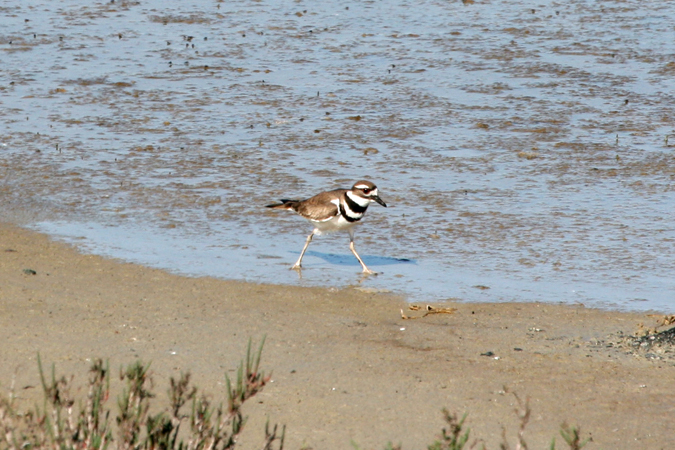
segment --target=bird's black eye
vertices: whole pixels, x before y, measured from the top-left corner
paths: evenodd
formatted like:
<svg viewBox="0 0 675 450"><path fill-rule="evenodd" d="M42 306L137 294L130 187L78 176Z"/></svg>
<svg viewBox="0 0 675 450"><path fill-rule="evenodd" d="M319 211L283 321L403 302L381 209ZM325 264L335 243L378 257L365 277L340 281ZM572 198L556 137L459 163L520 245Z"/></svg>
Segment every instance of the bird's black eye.
<svg viewBox="0 0 675 450"><path fill-rule="evenodd" d="M371 191L371 189L369 188L363 188L364 195L365 194L369 194Z"/></svg>

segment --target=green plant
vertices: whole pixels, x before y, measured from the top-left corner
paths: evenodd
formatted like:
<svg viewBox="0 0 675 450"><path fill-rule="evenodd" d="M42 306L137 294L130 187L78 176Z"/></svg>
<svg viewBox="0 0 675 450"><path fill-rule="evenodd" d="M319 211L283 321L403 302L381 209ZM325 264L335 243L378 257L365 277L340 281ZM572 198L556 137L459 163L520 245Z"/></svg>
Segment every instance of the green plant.
<svg viewBox="0 0 675 450"><path fill-rule="evenodd" d="M583 448L590 440L590 438L586 438L585 440L581 441L580 432L580 428L576 427L569 427L566 423L561 426L560 434L568 445L571 450L579 450ZM555 439L552 443L551 449L555 449Z"/></svg>
<svg viewBox="0 0 675 450"><path fill-rule="evenodd" d="M444 418L449 428L443 428L440 440L435 441L432 445L428 446L428 450L462 450L468 441L470 432L470 428L463 432L463 426L467 416L466 413L460 420L456 414L451 414L448 410L444 408L443 411Z"/></svg>
<svg viewBox="0 0 675 450"><path fill-rule="evenodd" d="M236 447L238 437L247 422L241 408L247 400L259 393L270 380L270 376L258 371L264 342L264 338L257 352L252 353L250 340L245 361L241 361L234 384L226 375L227 404L214 405L190 383L190 373L183 373L178 379L170 378L168 411L150 414L150 400L154 398L152 378L149 371L150 365L138 361L120 370L120 380L125 384L117 403L118 411L116 418L117 438L114 440L110 419L110 412L105 406L109 396L110 370L102 360L96 359L90 368L89 387L86 401L76 409L74 400L71 396L72 378L56 377L54 364L49 379L45 375L39 354L38 365L44 396L44 405L24 413L16 411L13 395L0 397L0 431L9 450L40 449L69 450L106 450L113 442L116 449L124 450L228 450ZM270 427L268 422L265 428L264 450L283 449L285 428ZM189 412L183 412L187 403L192 403ZM181 427L185 422L189 428L181 432Z"/></svg>

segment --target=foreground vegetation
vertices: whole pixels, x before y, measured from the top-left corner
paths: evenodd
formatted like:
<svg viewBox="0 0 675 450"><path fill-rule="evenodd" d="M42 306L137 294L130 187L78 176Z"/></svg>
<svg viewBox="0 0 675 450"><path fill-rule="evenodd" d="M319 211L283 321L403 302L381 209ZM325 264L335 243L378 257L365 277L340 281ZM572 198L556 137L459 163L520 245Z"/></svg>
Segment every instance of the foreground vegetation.
<svg viewBox="0 0 675 450"><path fill-rule="evenodd" d="M151 399L156 397L151 391L152 382L149 372L149 365L137 362L120 371L120 378L125 385L117 401L117 413L113 422L110 410L106 406L110 391L110 372L108 364L99 359L94 361L89 371L89 383L86 398L77 400L71 395L73 378L57 377L52 365L50 377L46 375L39 355L38 364L44 395L43 406L24 412L17 411L15 394L10 390L8 397L0 394L0 449L17 450L104 450L109 448L120 450L233 450L246 423L242 410L242 405L262 390L270 380L270 376L258 371L264 340L256 352L252 352L250 340L245 358L240 364L234 382L226 375L227 400L225 404L214 404L190 382L190 373L184 373L177 379L171 378L168 393L170 406L163 412L151 413ZM479 439L469 443L471 431L464 426L466 415L460 419L444 409L445 427L436 441L426 448L430 450L460 450L466 448L484 448ZM267 423L264 431L263 450L283 450L285 427L271 426ZM524 431L530 416L529 405L514 394L519 406L517 411L520 421L516 449L524 450L528 448L524 438ZM579 430L563 425L561 435L570 450L579 450L587 443L580 438ZM504 430L500 449L510 449ZM389 444L387 450L400 450L400 446ZM549 449L556 449L554 439Z"/></svg>

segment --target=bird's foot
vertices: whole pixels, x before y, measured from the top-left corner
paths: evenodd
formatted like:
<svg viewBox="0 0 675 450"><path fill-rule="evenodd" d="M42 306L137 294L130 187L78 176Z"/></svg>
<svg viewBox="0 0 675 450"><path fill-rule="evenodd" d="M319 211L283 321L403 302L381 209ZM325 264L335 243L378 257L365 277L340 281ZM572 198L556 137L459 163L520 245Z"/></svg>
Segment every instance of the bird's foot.
<svg viewBox="0 0 675 450"><path fill-rule="evenodd" d="M362 274L366 276L374 275L378 275L379 273L380 272L376 272L366 267L363 268Z"/></svg>
<svg viewBox="0 0 675 450"><path fill-rule="evenodd" d="M297 264L295 264L289 269L292 270L301 271L302 269L301 265L296 263Z"/></svg>

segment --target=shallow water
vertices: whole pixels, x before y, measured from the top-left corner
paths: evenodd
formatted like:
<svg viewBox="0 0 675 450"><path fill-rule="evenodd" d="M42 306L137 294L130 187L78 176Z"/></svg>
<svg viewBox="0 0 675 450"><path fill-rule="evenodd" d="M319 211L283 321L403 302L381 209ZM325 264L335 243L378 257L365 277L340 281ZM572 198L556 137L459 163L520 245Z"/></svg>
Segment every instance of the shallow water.
<svg viewBox="0 0 675 450"><path fill-rule="evenodd" d="M357 287L406 293L413 302L438 300L583 302L589 306L672 311L675 304L674 158L675 52L672 23L675 7L667 2L552 2L342 1L308 2L303 1L163 2L22 1L0 6L4 17L0 29L0 120L5 125L0 137L0 202L6 220L18 221L100 253L188 274L277 283ZM302 278L290 270L311 227L296 216L262 207L281 198L301 198L365 178L376 182L389 209L373 205L356 234L356 246L366 263L384 274L362 280L345 233L316 238L306 256Z"/></svg>

